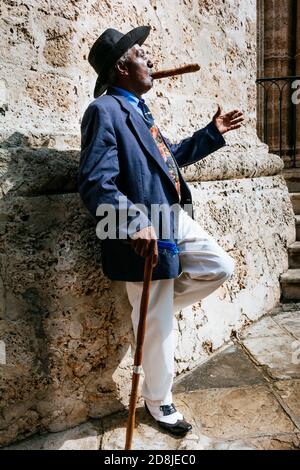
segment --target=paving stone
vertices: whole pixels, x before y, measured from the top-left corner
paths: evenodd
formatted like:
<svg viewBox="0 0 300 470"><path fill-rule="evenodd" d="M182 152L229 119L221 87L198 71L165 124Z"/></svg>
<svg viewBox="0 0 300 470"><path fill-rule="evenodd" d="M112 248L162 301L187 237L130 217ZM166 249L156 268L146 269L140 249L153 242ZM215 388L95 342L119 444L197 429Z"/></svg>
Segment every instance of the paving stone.
<svg viewBox="0 0 300 470"><path fill-rule="evenodd" d="M241 440L235 440L233 441L221 441L215 444L213 448L215 450L256 450L255 447L248 442Z"/></svg>
<svg viewBox="0 0 300 470"><path fill-rule="evenodd" d="M297 430L267 386L257 385L251 387L224 389L219 389L201 390L189 393L188 395L180 394L176 396L176 403L178 407L187 419L192 419L196 422L195 433L200 432L210 438L226 440L231 439L242 439L245 437L259 437L263 435L269 435L277 433L291 433Z"/></svg>
<svg viewBox="0 0 300 470"><path fill-rule="evenodd" d="M230 346L205 363L195 369L177 382L175 384L173 388L174 392L186 392L200 389L233 387L264 383L265 380L262 374L255 366L243 351L242 349L236 346Z"/></svg>
<svg viewBox="0 0 300 470"><path fill-rule="evenodd" d="M256 360L262 365L266 367L269 374L275 379L300 378L300 363L296 363L297 347L298 341L294 342L290 335L286 334L282 334L281 336L263 337L256 337L243 340L245 346Z"/></svg>
<svg viewBox="0 0 300 470"><path fill-rule="evenodd" d="M294 418L296 419L300 426L300 380L289 380L287 381L276 381L275 385L280 395L283 400L288 406L291 411Z"/></svg>
<svg viewBox="0 0 300 470"><path fill-rule="evenodd" d="M266 386L257 385L250 387L201 390L187 393L176 393L174 399L178 409L193 426L193 432L182 439L176 439L161 431L153 420L146 413L142 407L137 410L136 419L137 426L134 433L133 449L203 449L222 448L222 445L240 448L255 448L254 444L245 439L280 433L291 433L296 429L294 425L284 412L274 396ZM127 414L125 412L121 418L119 413L113 417L104 418L104 432L102 442L102 449L122 449L124 445ZM224 442L235 438L236 442Z"/></svg>
<svg viewBox="0 0 300 470"><path fill-rule="evenodd" d="M162 450L191 449L203 449L210 448L213 442L212 439L198 432L198 428L193 418L189 421L193 424L193 431L183 438L177 438L172 436L160 429L153 419L148 415L143 407L139 407L136 412L136 425L133 436L132 445L132 449L137 450L153 450L157 449ZM103 419L103 434L101 448L103 450L120 450L124 449L126 433L127 413L117 414Z"/></svg>
<svg viewBox="0 0 300 470"><path fill-rule="evenodd" d="M94 422L88 422L65 431L37 436L27 439L22 442L3 448L3 450L98 450L100 446L101 434L99 431L101 430L100 422L95 420Z"/></svg>
<svg viewBox="0 0 300 470"><path fill-rule="evenodd" d="M291 449L299 447L299 437L292 433L297 429L284 412L268 388L261 385L256 385L251 387L201 390L187 393L176 393L174 399L178 408L193 425L193 431L183 438L175 438L162 431L151 417L145 412L144 407L139 406L136 413L136 427L134 432L132 448L138 450L204 450L215 449L222 450L271 449ZM6 448L6 449L45 450L52 450L56 449L69 450L98 449L101 442L101 450L120 450L124 448L126 433L127 411L104 417L101 421L95 420L64 432L52 433L42 436L37 436ZM297 392L300 380L294 383L293 394L293 406L297 406ZM283 381L280 390L285 393L287 382Z"/></svg>
<svg viewBox="0 0 300 470"><path fill-rule="evenodd" d="M151 450L265 450L277 449L284 450L300 448L300 435L299 430L280 404L266 383L264 376L252 362L242 348L237 345L231 345L178 381L174 388L174 400L178 409L193 426L193 431L183 438L176 438L163 431L147 413L139 400L136 416L136 427L134 432L132 448ZM289 312L279 314L271 320L267 317L249 327L249 335L244 339L244 344L260 363L266 366L273 377L277 378L285 374L289 380L279 380L275 383L278 393L289 409L294 420L300 422L300 380L290 379L299 365L291 363L291 336L282 332L282 326L292 318ZM101 420L93 420L66 431L35 436L5 448L14 450L85 450L96 449L111 450L124 449L128 411L122 411L106 417ZM282 324L277 323L277 317Z"/></svg>
<svg viewBox="0 0 300 470"><path fill-rule="evenodd" d="M253 338L251 337L257 338L268 337L281 336L283 332L279 325L270 317L267 316L254 323L241 333L240 337L242 338Z"/></svg>
<svg viewBox="0 0 300 470"><path fill-rule="evenodd" d="M248 438L244 440L230 441L225 441L214 445L213 449L220 450L296 450L300 449L300 435L291 433L289 434L279 434L271 436L266 436L255 438Z"/></svg>
<svg viewBox="0 0 300 470"><path fill-rule="evenodd" d="M285 312L280 313L274 317L274 321L282 327L284 328L294 336L300 339L300 310L295 311Z"/></svg>

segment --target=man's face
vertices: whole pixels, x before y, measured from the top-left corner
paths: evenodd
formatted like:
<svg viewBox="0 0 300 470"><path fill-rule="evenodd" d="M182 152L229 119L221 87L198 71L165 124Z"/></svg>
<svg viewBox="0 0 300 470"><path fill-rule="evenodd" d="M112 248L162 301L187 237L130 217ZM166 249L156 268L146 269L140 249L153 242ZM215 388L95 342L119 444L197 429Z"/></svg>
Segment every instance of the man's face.
<svg viewBox="0 0 300 470"><path fill-rule="evenodd" d="M142 47L136 44L129 51L129 59L126 65L128 73L125 80L130 88L135 91L138 95L142 95L151 89L153 85L153 79L150 74L150 71L153 66L153 64Z"/></svg>

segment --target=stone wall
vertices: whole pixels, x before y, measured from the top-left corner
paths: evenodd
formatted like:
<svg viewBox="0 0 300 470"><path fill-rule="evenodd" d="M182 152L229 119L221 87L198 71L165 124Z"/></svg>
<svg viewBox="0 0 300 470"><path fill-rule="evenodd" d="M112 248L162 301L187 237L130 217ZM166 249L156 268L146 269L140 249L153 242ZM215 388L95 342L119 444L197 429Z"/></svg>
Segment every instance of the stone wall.
<svg viewBox="0 0 300 470"><path fill-rule="evenodd" d="M1 146L0 151L0 226L1 230L0 313L0 338L2 350L0 369L0 446L42 430L57 431L82 422L89 418L112 413L127 404L130 384L130 344L132 337L130 310L123 283L112 283L102 275L98 240L95 235L93 222L80 202L76 186L81 115L91 99L96 76L87 61L88 48L105 28L110 27L126 31L137 25L150 24L153 30L146 46L158 68L198 61L202 68L199 73L158 81L149 94L148 102L163 131L175 141L209 122L220 102L226 111L238 106L245 112L246 122L240 131L226 136L228 146L183 172L194 193L196 218L236 260L236 270L232 278L208 298L177 314L174 324L177 333L176 368L177 374L191 368L208 357L244 325L258 318L275 305L280 296L279 275L287 269L287 247L295 238L293 211L284 179L279 174L283 166L278 156L268 154L268 148L259 141L256 134L256 1L187 0L167 1L51 0L5 0L1 2L0 89Z"/></svg>

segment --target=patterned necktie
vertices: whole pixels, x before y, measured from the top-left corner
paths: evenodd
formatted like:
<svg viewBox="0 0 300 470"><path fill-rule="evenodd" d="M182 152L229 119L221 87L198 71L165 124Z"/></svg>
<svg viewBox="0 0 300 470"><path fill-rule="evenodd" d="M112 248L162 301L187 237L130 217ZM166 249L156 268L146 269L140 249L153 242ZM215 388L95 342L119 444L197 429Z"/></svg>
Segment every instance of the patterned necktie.
<svg viewBox="0 0 300 470"><path fill-rule="evenodd" d="M154 119L150 111L150 110L143 99L140 99L138 105L141 109L143 113L144 118L148 125L149 126L155 125L154 124Z"/></svg>
<svg viewBox="0 0 300 470"><path fill-rule="evenodd" d="M160 153L168 168L170 176L174 184L180 199L180 184L178 170L173 156L164 142L158 128L154 123L154 119L148 107L145 103L143 99L140 99L138 106L142 109L144 119L158 147Z"/></svg>

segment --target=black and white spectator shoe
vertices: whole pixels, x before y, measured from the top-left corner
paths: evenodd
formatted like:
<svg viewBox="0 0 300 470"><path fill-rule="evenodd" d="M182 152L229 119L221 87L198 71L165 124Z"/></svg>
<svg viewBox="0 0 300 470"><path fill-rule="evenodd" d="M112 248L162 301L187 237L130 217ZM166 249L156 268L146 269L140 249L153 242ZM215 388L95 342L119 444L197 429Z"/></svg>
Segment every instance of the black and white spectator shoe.
<svg viewBox="0 0 300 470"><path fill-rule="evenodd" d="M183 436L187 433L192 430L192 425L187 422L183 417L182 414L177 411L175 406L173 403L169 405L153 406L147 404L145 400L145 408L148 413L152 416L160 427L165 430L174 435L179 436Z"/></svg>

